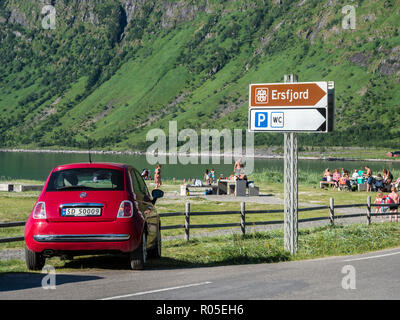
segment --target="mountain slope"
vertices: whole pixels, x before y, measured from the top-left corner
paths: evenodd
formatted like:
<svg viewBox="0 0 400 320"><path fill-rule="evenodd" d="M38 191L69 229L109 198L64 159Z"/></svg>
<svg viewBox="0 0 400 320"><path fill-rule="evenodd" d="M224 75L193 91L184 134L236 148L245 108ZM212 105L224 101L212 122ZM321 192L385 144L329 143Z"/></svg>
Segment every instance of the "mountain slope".
<svg viewBox="0 0 400 320"><path fill-rule="evenodd" d="M347 1L290 0L286 1L173 1L124 0L114 1L76 0L52 1L56 11L56 29L44 30L41 25L43 4L33 0L8 0L0 3L0 58L0 146L87 148L88 140L98 149L141 150L146 149L146 134L150 128L161 128L168 132L168 121L176 120L179 128L207 129L247 128L248 84L260 82L282 82L284 73L297 73L300 81L335 80L336 91L335 132L327 134L301 134L301 144L400 147L400 92L399 87L400 63L399 0L359 1L354 3L356 10L356 26L355 30L342 28L342 9ZM282 144L282 134L255 134L257 144Z"/></svg>

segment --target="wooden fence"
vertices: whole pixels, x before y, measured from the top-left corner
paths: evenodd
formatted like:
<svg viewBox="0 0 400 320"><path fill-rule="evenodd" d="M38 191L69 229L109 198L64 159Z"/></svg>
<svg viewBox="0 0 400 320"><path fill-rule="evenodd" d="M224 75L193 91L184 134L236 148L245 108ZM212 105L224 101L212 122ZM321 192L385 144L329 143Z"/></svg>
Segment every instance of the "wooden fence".
<svg viewBox="0 0 400 320"><path fill-rule="evenodd" d="M185 211L183 212L178 212L160 213L159 216L161 217L184 216L185 224L162 226L161 230L179 229L183 228L185 231L185 238L188 242L190 238L190 229L203 228L240 227L242 234L246 234L246 226L272 225L283 224L283 220L262 221L250 222L246 222L246 215L257 214L281 213L285 212L281 209L271 210L246 210L245 206L245 202L241 202L240 210L234 211L218 211L192 212L190 208L190 202L186 202ZM370 225L372 216L394 215L388 211L384 213L372 213L372 207L397 207L399 204L375 204L371 203L371 198L369 195L365 204L334 205L334 199L330 197L330 201L329 205L303 208L299 208L297 212L302 212L320 210L327 210L330 215L319 217L307 218L298 220L299 223L325 220L329 220L331 225L334 225L336 219L348 218L365 216L367 224ZM235 214L240 215L240 220L236 223L202 224L190 224L190 217L197 216L228 215L233 215ZM365 213L347 214L343 214L339 216L335 216L335 209L352 208L355 207L366 207ZM0 228L24 226L25 222L22 221L18 222L10 222L0 223ZM0 243L8 242L21 241L25 240L23 236L0 239Z"/></svg>
<svg viewBox="0 0 400 320"><path fill-rule="evenodd" d="M190 207L190 202L186 202L185 212L160 213L160 217L185 216L185 223L176 225L162 226L161 230L177 229L184 228L186 241L189 241L190 237L190 229L203 228L241 227L242 234L246 234L246 226L272 225L283 224L283 220L258 221L254 222L246 222L246 215L257 214L284 213L283 209L271 210L246 210L245 206L245 202L241 202L240 210L236 211L223 211L191 212ZM336 219L359 217L365 216L367 224L369 225L373 216L391 215L391 212L379 213L372 213L372 207L396 207L396 204L375 204L371 203L371 198L369 195L365 204L334 205L334 199L330 197L330 201L329 205L303 208L299 208L298 212L314 211L319 210L327 210L330 215L318 217L298 219L298 223L318 221L325 220L329 220L330 224L334 225ZM236 214L240 215L240 222L234 223L206 224L190 224L190 217L194 216L223 215L231 215ZM335 216L335 209L353 208L351 207L366 207L365 213L347 214L343 214L339 216Z"/></svg>

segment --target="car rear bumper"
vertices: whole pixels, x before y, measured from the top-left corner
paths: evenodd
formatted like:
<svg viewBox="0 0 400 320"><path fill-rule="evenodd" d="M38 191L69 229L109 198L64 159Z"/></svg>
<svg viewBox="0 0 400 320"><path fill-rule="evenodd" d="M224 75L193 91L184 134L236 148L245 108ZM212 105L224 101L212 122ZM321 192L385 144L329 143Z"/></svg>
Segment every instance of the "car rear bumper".
<svg viewBox="0 0 400 320"><path fill-rule="evenodd" d="M25 239L26 245L31 251L38 252L42 252L46 250L61 251L108 251L131 252L135 250L140 243L141 237L143 230L143 224L139 221L135 221L131 219L119 219L109 222L49 222L45 220L37 220L29 218L25 226Z"/></svg>
<svg viewBox="0 0 400 320"><path fill-rule="evenodd" d="M101 242L126 241L130 239L130 234L75 234L53 235L55 234L49 235L42 235L33 235L33 239L38 242Z"/></svg>

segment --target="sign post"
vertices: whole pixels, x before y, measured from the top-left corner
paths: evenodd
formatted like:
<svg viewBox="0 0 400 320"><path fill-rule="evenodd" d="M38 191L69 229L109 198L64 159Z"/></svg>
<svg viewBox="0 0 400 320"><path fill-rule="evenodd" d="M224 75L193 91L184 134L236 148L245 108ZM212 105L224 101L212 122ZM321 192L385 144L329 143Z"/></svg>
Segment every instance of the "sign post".
<svg viewBox="0 0 400 320"><path fill-rule="evenodd" d="M291 132L285 132L284 135L284 250L293 254L297 253L298 231L298 177L297 162L298 158L297 151L298 153L297 140L297 133ZM290 75L285 75L284 80L285 83L293 83L298 81L297 76L292 74Z"/></svg>
<svg viewBox="0 0 400 320"><path fill-rule="evenodd" d="M309 82L299 83L296 74L284 75L284 83L251 84L249 88L249 131L256 132L284 132L284 249L292 254L297 253L298 243L298 171L297 167L298 157L298 149L297 132L304 132L321 133L333 131L334 101L334 82Z"/></svg>

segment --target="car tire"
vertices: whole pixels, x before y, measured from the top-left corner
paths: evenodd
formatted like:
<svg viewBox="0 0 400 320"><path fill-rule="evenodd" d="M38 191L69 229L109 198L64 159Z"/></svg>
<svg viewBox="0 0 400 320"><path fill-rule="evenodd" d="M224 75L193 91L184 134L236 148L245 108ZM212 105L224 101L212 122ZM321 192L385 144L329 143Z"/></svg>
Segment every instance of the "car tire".
<svg viewBox="0 0 400 320"><path fill-rule="evenodd" d="M137 249L130 254L130 265L132 270L143 270L147 259L147 238L145 232L143 232L141 242Z"/></svg>
<svg viewBox="0 0 400 320"><path fill-rule="evenodd" d="M40 253L35 252L30 250L26 247L25 248L25 257L26 265L29 270L42 270L45 264L46 258Z"/></svg>
<svg viewBox="0 0 400 320"><path fill-rule="evenodd" d="M156 246L148 251L148 257L150 258L154 258L156 259L161 258L162 248L161 230L161 225L159 225L157 237L157 241Z"/></svg>

